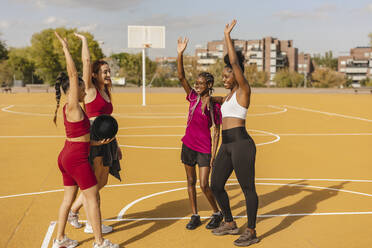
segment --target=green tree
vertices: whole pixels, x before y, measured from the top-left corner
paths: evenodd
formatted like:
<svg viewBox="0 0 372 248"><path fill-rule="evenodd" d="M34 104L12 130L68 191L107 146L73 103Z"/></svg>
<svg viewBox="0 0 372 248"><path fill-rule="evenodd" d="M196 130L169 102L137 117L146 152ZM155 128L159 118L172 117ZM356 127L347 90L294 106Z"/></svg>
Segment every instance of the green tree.
<svg viewBox="0 0 372 248"><path fill-rule="evenodd" d="M368 77L367 78L360 81L361 86L365 86L369 87L372 86L372 79Z"/></svg>
<svg viewBox="0 0 372 248"><path fill-rule="evenodd" d="M58 28L56 29L47 29L43 30L39 33L36 33L32 36L30 52L36 68L36 74L42 78L47 83L53 84L55 79L60 72L66 70L65 58L60 44L53 32L56 31L63 37L67 37L70 52L75 62L78 71L81 71L82 67L81 54L81 41L72 34L78 30L74 29ZM91 58L92 61L103 58L103 53L97 41L95 40L93 35L87 32L80 32L87 37Z"/></svg>
<svg viewBox="0 0 372 248"><path fill-rule="evenodd" d="M258 71L257 65L253 64L247 66L246 65L244 74L251 87L266 87L265 83L266 85L267 81L268 83L269 77L267 73L263 71Z"/></svg>
<svg viewBox="0 0 372 248"><path fill-rule="evenodd" d="M328 88L335 87L339 87L342 85L346 85L347 81L343 74L337 72L328 68L317 68L312 74L311 79L312 77L312 85L315 87Z"/></svg>
<svg viewBox="0 0 372 248"><path fill-rule="evenodd" d="M225 65L222 59L217 59L216 63L209 66L208 71L209 72L214 76L214 87L223 87L223 83L222 78L223 69Z"/></svg>
<svg viewBox="0 0 372 248"><path fill-rule="evenodd" d="M338 67L338 59L333 57L333 55L332 51L327 51L324 56L322 56L319 54L317 54L313 56L313 60L317 66L329 68L334 70L337 71Z"/></svg>
<svg viewBox="0 0 372 248"><path fill-rule="evenodd" d="M276 83L277 87L298 87L304 84L304 76L301 74L296 72L292 72L287 69L282 69L284 70L280 70L276 73L274 79L272 80Z"/></svg>
<svg viewBox="0 0 372 248"><path fill-rule="evenodd" d="M12 83L13 81L13 73L12 69L9 64L7 60L3 60L1 61L0 62L0 83L5 82L8 84Z"/></svg>
<svg viewBox="0 0 372 248"><path fill-rule="evenodd" d="M117 54L112 54L111 57L117 61L120 67L119 76L125 77L127 82L135 84L140 87L142 83L142 53L135 54L123 53L119 53ZM146 82L149 83L156 71L157 65L155 62L146 57Z"/></svg>
<svg viewBox="0 0 372 248"><path fill-rule="evenodd" d="M1 40L0 41L0 61L3 60L7 59L8 58L7 55L8 53L5 42ZM1 36L1 32L0 34Z"/></svg>
<svg viewBox="0 0 372 248"><path fill-rule="evenodd" d="M42 81L35 73L35 63L33 62L29 47L25 48L11 48L8 55L9 57L7 61L9 68L15 77L16 79L21 80L26 84L37 83L42 83Z"/></svg>

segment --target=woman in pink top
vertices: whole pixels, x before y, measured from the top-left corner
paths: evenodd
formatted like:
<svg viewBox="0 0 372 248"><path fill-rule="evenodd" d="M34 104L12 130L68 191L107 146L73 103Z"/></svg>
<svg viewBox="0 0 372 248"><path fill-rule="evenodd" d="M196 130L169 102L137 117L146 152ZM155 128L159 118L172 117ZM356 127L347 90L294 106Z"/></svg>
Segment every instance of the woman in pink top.
<svg viewBox="0 0 372 248"><path fill-rule="evenodd" d="M188 41L187 37L183 40L179 38L177 47L178 55L177 62L178 76L187 95L186 99L190 102L188 120L185 135L182 139L183 144L182 146L181 159L185 167L187 178L187 183L189 198L193 214L190 221L186 226L187 229L192 230L201 225L200 217L197 212L196 193L196 172L195 165L199 164L199 175L200 187L207 198L214 212L210 221L205 228L209 229L213 229L218 227L223 218L222 214L218 209L215 199L209 185L209 179L210 169L213 163L216 154L219 138L221 119L220 105L211 103L210 98L214 81L213 76L207 72L200 73L195 83L195 87L193 90L185 77L183 65L183 53L186 48ZM210 129L214 123L213 141L212 143Z"/></svg>

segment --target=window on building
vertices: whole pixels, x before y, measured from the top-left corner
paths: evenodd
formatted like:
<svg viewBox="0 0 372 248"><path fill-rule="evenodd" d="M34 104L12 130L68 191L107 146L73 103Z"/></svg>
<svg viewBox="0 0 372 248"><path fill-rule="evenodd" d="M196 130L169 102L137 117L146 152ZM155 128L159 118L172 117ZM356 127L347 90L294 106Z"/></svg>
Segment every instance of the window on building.
<svg viewBox="0 0 372 248"><path fill-rule="evenodd" d="M217 45L216 48L218 51L223 51L223 45L221 44L219 45Z"/></svg>

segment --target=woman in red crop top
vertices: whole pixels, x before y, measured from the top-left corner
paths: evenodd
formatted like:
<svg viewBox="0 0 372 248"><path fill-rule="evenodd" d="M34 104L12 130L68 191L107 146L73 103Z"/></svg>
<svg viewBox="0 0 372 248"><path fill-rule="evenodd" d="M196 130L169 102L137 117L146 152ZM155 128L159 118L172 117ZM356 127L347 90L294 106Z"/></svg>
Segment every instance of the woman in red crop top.
<svg viewBox="0 0 372 248"><path fill-rule="evenodd" d="M110 115L112 114L113 110L111 99L111 86L110 69L108 63L102 60L98 60L91 64L87 40L85 36L75 33L76 36L82 40L83 79L85 83L85 89L86 95L84 99L85 109L88 116L91 122L98 116L103 114ZM122 156L121 150L116 139L109 143L104 145L91 147L89 155L89 161L92 166L94 172L97 180L99 190L107 184L109 173L121 180L119 172L120 170L120 165L119 160L121 160ZM83 197L80 195L73 205L69 217L69 223L74 227L79 228L82 226L78 221L78 213L83 204ZM108 233L112 231L112 226L106 226L102 224L102 229L103 233ZM92 229L90 223L88 222L84 230L87 233L91 233ZM91 135L91 140L98 140L98 138Z"/></svg>
<svg viewBox="0 0 372 248"><path fill-rule="evenodd" d="M88 159L90 144L90 125L89 120L78 102L82 102L86 94L84 84L77 74L76 68L68 49L67 40L61 38L56 32L55 34L62 45L66 60L68 77L63 73L60 74L55 85L57 105L54 118L56 124L57 112L59 107L61 95L61 88L67 97L67 101L63 108L63 114L66 133L66 139L64 147L60 153L58 159L58 165L63 177L64 189L64 198L59 210L58 221L57 236L53 243L53 248L74 247L78 245L77 241L69 239L65 234L65 228L71 206L76 197L77 192L79 187L81 189L85 204L88 218L93 227L95 239L93 247L119 247L102 238L101 221L101 214L98 202L98 188L95 176L90 166ZM97 145L95 141L93 145Z"/></svg>

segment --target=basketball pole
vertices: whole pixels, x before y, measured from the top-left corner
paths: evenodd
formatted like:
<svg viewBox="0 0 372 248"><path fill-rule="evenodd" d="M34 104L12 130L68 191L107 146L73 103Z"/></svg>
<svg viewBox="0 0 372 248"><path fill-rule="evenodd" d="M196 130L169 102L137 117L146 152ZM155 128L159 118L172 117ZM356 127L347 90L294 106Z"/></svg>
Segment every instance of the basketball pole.
<svg viewBox="0 0 372 248"><path fill-rule="evenodd" d="M145 65L146 59L146 47L144 46L142 50L142 89L143 101L142 106L146 106L146 91L145 87L146 73L146 63Z"/></svg>

